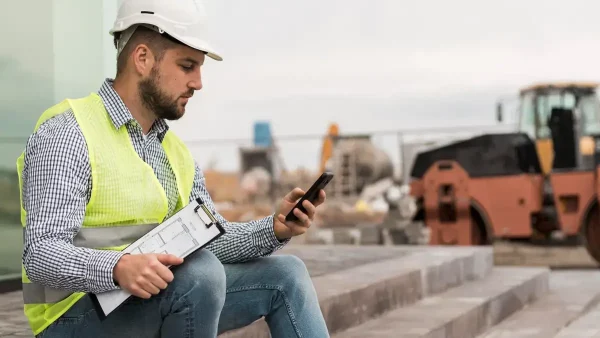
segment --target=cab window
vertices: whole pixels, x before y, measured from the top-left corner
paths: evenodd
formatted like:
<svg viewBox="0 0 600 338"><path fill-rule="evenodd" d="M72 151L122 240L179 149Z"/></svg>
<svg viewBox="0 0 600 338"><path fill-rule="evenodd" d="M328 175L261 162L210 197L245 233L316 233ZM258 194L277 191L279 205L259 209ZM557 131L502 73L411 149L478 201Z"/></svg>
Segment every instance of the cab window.
<svg viewBox="0 0 600 338"><path fill-rule="evenodd" d="M519 131L527 134L530 138L534 139L536 138L535 127L535 113L534 94L530 92L523 95L521 99L521 103L520 112L521 110L519 125Z"/></svg>

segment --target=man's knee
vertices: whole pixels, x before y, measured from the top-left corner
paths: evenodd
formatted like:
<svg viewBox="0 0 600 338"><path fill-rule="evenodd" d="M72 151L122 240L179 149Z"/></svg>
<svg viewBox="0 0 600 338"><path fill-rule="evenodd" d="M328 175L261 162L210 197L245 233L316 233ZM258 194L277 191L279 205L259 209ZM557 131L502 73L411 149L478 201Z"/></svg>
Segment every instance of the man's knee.
<svg viewBox="0 0 600 338"><path fill-rule="evenodd" d="M268 271L274 271L277 275L275 279L286 294L294 294L300 298L316 296L315 295L314 287L308 271L304 262L296 256L290 255L274 255L270 257L273 268Z"/></svg>
<svg viewBox="0 0 600 338"><path fill-rule="evenodd" d="M200 302L206 305L212 305L216 307L222 307L225 301L226 285L226 280L224 268L222 264L214 254L207 250L199 250L185 258L183 263L173 269L174 277L173 284L175 284L177 289L177 293L187 296L194 302Z"/></svg>

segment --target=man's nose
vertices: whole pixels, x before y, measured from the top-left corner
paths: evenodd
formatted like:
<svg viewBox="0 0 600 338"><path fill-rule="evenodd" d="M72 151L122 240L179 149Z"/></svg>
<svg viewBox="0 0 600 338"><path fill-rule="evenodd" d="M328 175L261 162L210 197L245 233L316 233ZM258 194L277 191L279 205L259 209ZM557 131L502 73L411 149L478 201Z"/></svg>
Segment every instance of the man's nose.
<svg viewBox="0 0 600 338"><path fill-rule="evenodd" d="M202 82L201 75L199 74L189 83L189 87L194 89L195 90L201 90L202 88Z"/></svg>
<svg viewBox="0 0 600 338"><path fill-rule="evenodd" d="M200 80L196 80L198 81L192 81L189 86L195 90L201 90L202 88L202 81Z"/></svg>

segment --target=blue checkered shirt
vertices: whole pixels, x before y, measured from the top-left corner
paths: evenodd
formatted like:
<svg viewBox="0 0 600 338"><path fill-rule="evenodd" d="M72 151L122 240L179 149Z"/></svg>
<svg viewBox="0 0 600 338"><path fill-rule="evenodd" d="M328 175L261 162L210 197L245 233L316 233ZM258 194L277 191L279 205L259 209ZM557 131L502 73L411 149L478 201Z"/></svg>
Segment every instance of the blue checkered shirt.
<svg viewBox="0 0 600 338"><path fill-rule="evenodd" d="M73 246L73 239L83 222L86 205L90 198L92 186L90 164L85 140L72 111L68 110L44 122L28 140L25 151L23 178L23 203L27 213L24 249L22 260L28 276L33 282L56 288L87 292L102 292L117 288L113 279L113 268L123 253L113 251L97 250ZM190 200L201 197L225 228L226 234L206 247L224 263L232 263L269 255L284 246L289 240L281 242L274 236L272 216L246 223L227 222L217 211L208 193L202 171L196 163L195 177ZM141 128L112 86L112 80L107 78L98 92L116 128L126 127L135 150L142 159L152 167L168 198L169 215L173 214L178 196L175 178L161 144L168 127L164 120L157 120L148 134L144 135Z"/></svg>

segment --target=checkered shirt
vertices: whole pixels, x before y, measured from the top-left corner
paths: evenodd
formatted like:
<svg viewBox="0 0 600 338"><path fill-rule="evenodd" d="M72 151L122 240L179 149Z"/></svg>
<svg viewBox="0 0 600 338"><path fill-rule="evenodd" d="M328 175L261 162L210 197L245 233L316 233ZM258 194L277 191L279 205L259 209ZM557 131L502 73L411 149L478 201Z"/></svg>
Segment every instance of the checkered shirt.
<svg viewBox="0 0 600 338"><path fill-rule="evenodd" d="M90 198L92 186L90 166L86 142L72 111L68 110L44 122L35 133L30 136L26 145L23 175L23 204L27 212L25 241L22 259L28 277L34 282L56 288L86 292L102 292L117 288L113 279L113 268L123 253L112 251L98 250L73 246L73 239L83 222L86 205ZM224 263L242 262L253 258L270 255L290 241L281 242L274 236L272 216L245 223L228 222L217 212L207 190L203 173L196 162L195 176L190 201L200 196L224 227L227 233L205 248L212 252ZM126 127L135 150L142 159L152 167L168 198L169 215L173 213L178 197L176 180L161 143L169 127L164 120L157 120L148 134L144 135L141 128L112 86L112 79L106 79L98 92L116 128Z"/></svg>

